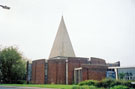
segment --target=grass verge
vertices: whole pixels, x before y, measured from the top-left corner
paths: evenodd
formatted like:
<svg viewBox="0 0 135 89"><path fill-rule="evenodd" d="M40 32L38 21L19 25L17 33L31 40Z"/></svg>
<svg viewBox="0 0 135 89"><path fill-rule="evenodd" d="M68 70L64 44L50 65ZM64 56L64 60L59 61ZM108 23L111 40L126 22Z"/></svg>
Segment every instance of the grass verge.
<svg viewBox="0 0 135 89"><path fill-rule="evenodd" d="M46 88L52 88L65 89L72 89L73 86L79 86L77 85L61 85L57 84L59 85L55 84L0 84L0 86L13 86L26 87L33 87Z"/></svg>

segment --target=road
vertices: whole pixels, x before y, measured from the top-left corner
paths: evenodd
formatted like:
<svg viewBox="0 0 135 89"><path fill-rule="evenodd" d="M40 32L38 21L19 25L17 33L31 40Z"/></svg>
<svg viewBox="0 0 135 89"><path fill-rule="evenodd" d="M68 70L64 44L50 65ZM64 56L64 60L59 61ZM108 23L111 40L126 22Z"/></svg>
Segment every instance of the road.
<svg viewBox="0 0 135 89"><path fill-rule="evenodd" d="M54 89L52 88L40 88L28 87L19 87L7 86L0 86L0 89Z"/></svg>

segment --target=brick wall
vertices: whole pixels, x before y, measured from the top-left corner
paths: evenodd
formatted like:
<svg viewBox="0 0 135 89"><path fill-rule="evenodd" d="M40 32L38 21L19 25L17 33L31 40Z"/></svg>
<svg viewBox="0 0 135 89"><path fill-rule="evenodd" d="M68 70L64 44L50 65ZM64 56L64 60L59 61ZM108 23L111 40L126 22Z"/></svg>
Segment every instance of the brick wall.
<svg viewBox="0 0 135 89"><path fill-rule="evenodd" d="M66 80L66 66L65 66L66 64L65 60L59 60L61 61L57 62L57 84L65 84Z"/></svg>
<svg viewBox="0 0 135 89"><path fill-rule="evenodd" d="M89 64L88 58L72 57L57 57L55 58L50 59L48 60L48 64L47 68L48 66L47 76L46 80L48 84L66 84L66 61L67 59L68 66L67 66L68 68L67 73L68 77L67 81L68 79L68 84L73 84L74 82L74 68L77 68L82 67L82 80L86 80L91 79L96 80L100 80L104 78L105 78L106 74L107 67L104 65L98 65L101 64L104 64L105 63L104 60L102 60L99 62L99 59L98 62L94 60L94 62L92 61L94 65L95 62L96 66L91 64ZM45 64L45 59L40 59L42 60L37 60L32 62L32 83L37 84L44 84L45 82L45 68L46 62ZM99 64L96 64L97 63L99 63Z"/></svg>
<svg viewBox="0 0 135 89"><path fill-rule="evenodd" d="M107 66L99 65L82 65L82 77L83 75L82 79L83 81L86 80L101 80L105 78L106 76Z"/></svg>
<svg viewBox="0 0 135 89"><path fill-rule="evenodd" d="M83 64L88 64L88 58L84 58L74 57L68 57L68 84L73 84L74 82L74 68L82 67L80 66Z"/></svg>
<svg viewBox="0 0 135 89"><path fill-rule="evenodd" d="M48 60L48 83L51 84L65 84L66 80L66 73L65 75L66 71L66 60L64 59L50 59L52 60Z"/></svg>
<svg viewBox="0 0 135 89"><path fill-rule="evenodd" d="M32 62L32 83L37 84L44 84L45 80L45 69L44 71L45 67L45 59L40 59L42 60L36 60Z"/></svg>
<svg viewBox="0 0 135 89"><path fill-rule="evenodd" d="M48 83L51 84L66 84L66 60L68 60L68 71L67 69L68 73L68 84L72 84L74 81L74 68L78 68L79 67L83 64L88 64L88 58L71 57L64 57L66 58L54 59L49 59L48 62Z"/></svg>
<svg viewBox="0 0 135 89"><path fill-rule="evenodd" d="M106 63L104 59L99 58L91 57L91 59L90 63L93 64L97 64L106 65Z"/></svg>

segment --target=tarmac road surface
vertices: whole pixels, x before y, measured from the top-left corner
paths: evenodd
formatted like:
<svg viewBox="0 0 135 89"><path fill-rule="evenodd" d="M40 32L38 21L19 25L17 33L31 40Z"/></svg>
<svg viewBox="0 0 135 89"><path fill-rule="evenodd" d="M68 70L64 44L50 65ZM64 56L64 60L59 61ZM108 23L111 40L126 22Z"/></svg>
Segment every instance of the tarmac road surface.
<svg viewBox="0 0 135 89"><path fill-rule="evenodd" d="M53 88L42 88L30 87L21 87L9 86L0 86L0 89L55 89Z"/></svg>

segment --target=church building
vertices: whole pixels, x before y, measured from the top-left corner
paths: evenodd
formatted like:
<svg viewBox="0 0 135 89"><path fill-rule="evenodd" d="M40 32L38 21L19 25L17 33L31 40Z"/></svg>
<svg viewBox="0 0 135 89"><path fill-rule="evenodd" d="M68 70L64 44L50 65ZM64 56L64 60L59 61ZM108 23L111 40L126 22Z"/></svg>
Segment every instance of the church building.
<svg viewBox="0 0 135 89"><path fill-rule="evenodd" d="M105 78L107 69L108 68L104 59L97 58L93 57L89 58L80 57L76 57L73 48L68 32L65 24L63 16L62 16L60 24L58 28L57 34L52 47L49 58L47 59L40 59L32 61L32 63L27 62L27 80L28 84L30 82L34 84L68 84L79 83L80 81L89 80L101 80Z"/></svg>

